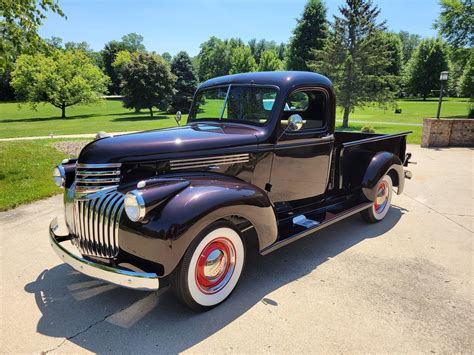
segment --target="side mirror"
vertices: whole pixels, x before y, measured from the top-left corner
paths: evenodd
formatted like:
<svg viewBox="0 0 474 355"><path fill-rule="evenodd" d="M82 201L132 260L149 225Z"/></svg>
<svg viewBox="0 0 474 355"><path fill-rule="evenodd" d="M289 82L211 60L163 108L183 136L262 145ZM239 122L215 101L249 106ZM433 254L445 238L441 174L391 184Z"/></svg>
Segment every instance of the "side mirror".
<svg viewBox="0 0 474 355"><path fill-rule="evenodd" d="M292 131L298 131L302 128L303 124L303 120L301 116L298 114L293 114L288 118L288 122L287 129L285 130Z"/></svg>
<svg viewBox="0 0 474 355"><path fill-rule="evenodd" d="M181 121L182 115L181 111L177 111L175 117L175 119L179 127L180 123L179 122Z"/></svg>

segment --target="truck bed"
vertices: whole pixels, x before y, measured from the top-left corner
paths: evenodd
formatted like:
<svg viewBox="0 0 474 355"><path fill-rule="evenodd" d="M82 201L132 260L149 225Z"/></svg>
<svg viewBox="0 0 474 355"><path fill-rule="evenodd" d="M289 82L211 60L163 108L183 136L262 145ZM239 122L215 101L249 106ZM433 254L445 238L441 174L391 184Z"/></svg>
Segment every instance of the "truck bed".
<svg viewBox="0 0 474 355"><path fill-rule="evenodd" d="M333 188L338 189L348 189L350 190L358 188L356 182L361 180L362 175L369 162L376 153L384 151L392 153L399 157L402 163L404 162L406 153L406 136L411 133L410 131L393 134L381 134L357 132L336 131L334 134L335 140L331 171L331 183Z"/></svg>

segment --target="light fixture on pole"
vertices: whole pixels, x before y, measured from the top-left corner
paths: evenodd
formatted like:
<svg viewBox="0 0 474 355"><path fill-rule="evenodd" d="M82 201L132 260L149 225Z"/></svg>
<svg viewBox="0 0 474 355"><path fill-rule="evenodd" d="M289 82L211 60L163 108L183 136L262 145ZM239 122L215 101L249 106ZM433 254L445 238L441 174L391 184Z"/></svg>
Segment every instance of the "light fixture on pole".
<svg viewBox="0 0 474 355"><path fill-rule="evenodd" d="M444 71L440 73L440 80L441 84L439 102L437 114L437 119L441 118L440 117L441 103L442 103L444 87L448 79L448 71Z"/></svg>

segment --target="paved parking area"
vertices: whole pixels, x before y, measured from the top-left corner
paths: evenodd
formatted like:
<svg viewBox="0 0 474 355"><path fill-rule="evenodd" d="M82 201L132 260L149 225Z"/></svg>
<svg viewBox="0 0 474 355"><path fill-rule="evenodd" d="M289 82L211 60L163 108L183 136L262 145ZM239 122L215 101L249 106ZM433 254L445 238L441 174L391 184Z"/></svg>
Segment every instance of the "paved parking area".
<svg viewBox="0 0 474 355"><path fill-rule="evenodd" d="M135 352L139 353L212 352L385 352L473 352L474 316L473 278L474 182L473 178L474 150L465 148L427 149L409 146L418 164L409 166L415 176L406 184L406 194L394 197L394 205L384 222L369 226L356 216L267 256L250 256L242 281L232 296L224 305L204 314L194 314L175 300L171 292L145 293L123 289L83 276L60 262L47 243L48 222L62 210L61 196L57 196L0 214L1 318L1 353L26 352Z"/></svg>

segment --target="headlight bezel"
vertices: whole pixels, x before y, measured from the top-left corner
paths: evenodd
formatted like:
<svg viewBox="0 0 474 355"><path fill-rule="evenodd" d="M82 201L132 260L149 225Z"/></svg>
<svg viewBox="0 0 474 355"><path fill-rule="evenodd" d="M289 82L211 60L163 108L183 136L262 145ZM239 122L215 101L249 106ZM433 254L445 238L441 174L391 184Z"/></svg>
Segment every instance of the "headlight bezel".
<svg viewBox="0 0 474 355"><path fill-rule="evenodd" d="M142 221L145 217L146 213L146 209L144 200L142 194L137 190L133 190L125 194L124 201L124 209L128 218L133 222L137 222Z"/></svg>
<svg viewBox="0 0 474 355"><path fill-rule="evenodd" d="M62 164L58 164L53 170L52 174L53 180L56 185L57 186L61 188L65 188L66 180L66 173L64 168Z"/></svg>

